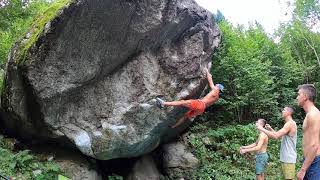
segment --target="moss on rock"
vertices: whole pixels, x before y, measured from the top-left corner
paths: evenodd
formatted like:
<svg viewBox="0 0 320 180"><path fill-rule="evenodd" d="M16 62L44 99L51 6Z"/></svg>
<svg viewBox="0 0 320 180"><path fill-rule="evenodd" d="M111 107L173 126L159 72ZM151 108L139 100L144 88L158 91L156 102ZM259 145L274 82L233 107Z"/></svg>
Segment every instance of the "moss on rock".
<svg viewBox="0 0 320 180"><path fill-rule="evenodd" d="M27 55L28 50L32 47L32 46L39 38L41 34L42 34L47 23L54 19L64 7L66 7L70 4L72 0L58 0L50 5L44 12L42 15L37 18L36 19L29 31L30 36L20 42L19 47L19 51L17 56L16 61L17 64L21 64L25 62Z"/></svg>

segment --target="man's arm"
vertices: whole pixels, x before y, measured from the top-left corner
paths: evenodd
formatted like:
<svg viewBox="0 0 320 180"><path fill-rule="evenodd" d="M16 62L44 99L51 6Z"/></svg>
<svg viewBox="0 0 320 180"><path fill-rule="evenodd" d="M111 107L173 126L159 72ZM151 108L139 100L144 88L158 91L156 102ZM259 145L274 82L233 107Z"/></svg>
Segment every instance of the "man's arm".
<svg viewBox="0 0 320 180"><path fill-rule="evenodd" d="M286 123L283 128L278 131L270 131L264 128L260 125L258 124L256 125L257 129L263 132L268 136L275 139L279 139L283 136L289 133L290 129L290 124Z"/></svg>
<svg viewBox="0 0 320 180"><path fill-rule="evenodd" d="M257 141L256 146L250 148L244 149L240 149L240 153L243 154L249 152L259 151L262 147L263 144L267 137L267 136L260 133L258 140L258 143Z"/></svg>
<svg viewBox="0 0 320 180"><path fill-rule="evenodd" d="M245 153L250 152L254 152L260 150L266 137L262 135L261 136L260 134L259 139L256 145L256 146L249 148L245 149L244 148L242 152Z"/></svg>
<svg viewBox="0 0 320 180"><path fill-rule="evenodd" d="M207 68L205 68L207 78L208 82L209 85L212 90L214 88L214 84L212 78L212 76Z"/></svg>
<svg viewBox="0 0 320 180"><path fill-rule="evenodd" d="M271 131L271 132L275 132L275 130L268 124L266 124L265 127L265 129Z"/></svg>
<svg viewBox="0 0 320 180"><path fill-rule="evenodd" d="M254 143L246 146L241 146L240 149L246 149L251 148L257 145L257 142Z"/></svg>
<svg viewBox="0 0 320 180"><path fill-rule="evenodd" d="M299 172L298 173L298 180L302 179L304 178L300 175L302 174L305 175L306 171L312 163L317 153L318 148L319 144L319 136L320 126L319 120L317 118L317 114L313 114L311 115L307 115L307 119L306 130L307 132L304 133L304 135L308 134L308 142L307 147L303 147L306 148L308 148L307 152L305 155L305 159L303 164ZM304 152L306 152L306 149L304 149Z"/></svg>

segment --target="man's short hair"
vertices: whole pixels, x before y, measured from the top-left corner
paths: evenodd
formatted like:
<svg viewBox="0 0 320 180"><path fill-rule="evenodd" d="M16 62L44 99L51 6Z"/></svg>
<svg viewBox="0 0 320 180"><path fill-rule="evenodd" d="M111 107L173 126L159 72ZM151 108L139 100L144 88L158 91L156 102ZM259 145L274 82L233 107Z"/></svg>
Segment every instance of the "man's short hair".
<svg viewBox="0 0 320 180"><path fill-rule="evenodd" d="M294 111L292 107L286 106L285 108L292 114Z"/></svg>
<svg viewBox="0 0 320 180"><path fill-rule="evenodd" d="M302 92L307 96L310 101L314 102L316 98L316 89L314 85L312 84L301 84L303 85L299 85L297 89L300 90L300 89L304 91Z"/></svg>
<svg viewBox="0 0 320 180"><path fill-rule="evenodd" d="M263 123L263 127L265 127L265 126L267 123L268 122L264 119L260 118L257 120L260 121Z"/></svg>

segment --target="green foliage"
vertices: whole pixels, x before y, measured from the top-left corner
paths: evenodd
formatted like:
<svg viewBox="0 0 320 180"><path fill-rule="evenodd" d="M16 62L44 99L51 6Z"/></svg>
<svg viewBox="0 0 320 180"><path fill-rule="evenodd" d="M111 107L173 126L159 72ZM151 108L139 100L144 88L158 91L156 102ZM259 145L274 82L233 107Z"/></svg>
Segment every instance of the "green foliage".
<svg viewBox="0 0 320 180"><path fill-rule="evenodd" d="M108 180L123 180L123 177L121 176L115 175L111 175L113 176L108 176Z"/></svg>
<svg viewBox="0 0 320 180"><path fill-rule="evenodd" d="M61 175L59 175L58 178L58 180L71 180L71 179Z"/></svg>
<svg viewBox="0 0 320 180"><path fill-rule="evenodd" d="M319 79L320 77L319 73L317 73L320 69L320 36L318 27L320 22L320 2L313 0L296 0L295 3L294 17L292 21L282 26L277 33L277 35L280 39L279 47L285 50L286 56L291 58L290 62L295 62L301 67L302 71L300 82L307 83L314 83L318 90L320 87ZM317 104L320 102L318 98Z"/></svg>
<svg viewBox="0 0 320 180"><path fill-rule="evenodd" d="M226 91L222 101L212 109L219 109L219 112L209 112L217 124L219 119L223 122L230 119L239 123L246 121L253 121L259 118L264 118L273 124L277 124L281 118L280 111L284 106L290 106L299 109L296 105L296 89L300 84L307 83L313 83L318 90L320 86L319 82L320 76L318 72L320 69L320 35L310 30L303 22L295 20L296 21L283 25L276 36L280 38L280 42L276 43L270 38L258 24L253 26L246 30L241 27L234 27L226 21L220 22L220 28L223 33L222 42L213 60L213 65L212 72L215 82L221 82L225 84ZM298 110L297 116L300 120L302 115ZM317 104L320 102L318 98Z"/></svg>
<svg viewBox="0 0 320 180"><path fill-rule="evenodd" d="M38 157L31 154L29 150L24 150L16 152L13 151L12 140L4 139L6 138L1 138L0 145L0 155L1 153L0 162L0 174L1 174L19 179L47 180L53 180L57 179L58 174L61 173L59 166L53 162L49 161L40 161ZM37 171L40 173L33 173Z"/></svg>
<svg viewBox="0 0 320 180"><path fill-rule="evenodd" d="M296 89L300 84L311 83L315 85L317 89L320 89L320 74L318 73L320 69L320 34L313 29L319 21L320 5L318 1L310 0L296 0L296 8L294 12L294 17L292 21L282 25L278 32L273 35L278 38L276 42L266 34L259 24L254 25L247 29L240 27L233 27L229 22L222 20L219 25L223 35L221 44L213 59L213 65L212 72L215 82L221 82L225 84L226 90L225 94L222 99L209 110L203 119L207 119L216 124L223 124L231 119L239 123L245 123L245 121L253 121L259 118L265 118L270 124L277 125L281 120L281 116L280 112L283 107L290 106L296 110L295 117L300 125L304 116L296 104ZM320 98L318 98L316 104L320 104ZM317 17L315 22L313 17Z"/></svg>
<svg viewBox="0 0 320 180"><path fill-rule="evenodd" d="M39 17L50 4L48 1L44 0L23 1L19 0L8 0L4 6L0 7L0 68L1 72L0 73L0 90L2 90L3 82L3 73L2 69L4 69L4 64L6 63L7 59L10 49L14 44L17 41L23 37L27 32L36 17Z"/></svg>
<svg viewBox="0 0 320 180"><path fill-rule="evenodd" d="M300 18L299 19L309 23L311 26L317 24L315 23L319 23L320 15L320 1L316 0L296 0L296 5L295 12L296 18Z"/></svg>
<svg viewBox="0 0 320 180"><path fill-rule="evenodd" d="M53 3L46 9L45 10L41 16L37 17L35 21L32 26L31 31L31 37L30 37L25 41L21 42L20 47L18 59L18 63L23 63L26 59L26 54L27 52L34 43L36 42L43 31L46 23L53 19L55 16L56 18L57 13L71 1L69 0L58 0Z"/></svg>
<svg viewBox="0 0 320 180"><path fill-rule="evenodd" d="M234 28L226 21L220 23L220 27L224 35L222 40L222 44L219 49L213 61L213 75L216 82L221 82L225 83L227 91L224 97L225 101L224 106L230 118L238 121L255 119L261 117L271 118L278 110L277 108L278 104L277 99L280 95L275 90L275 85L274 76L272 75L273 59L274 55L271 50L276 46L263 31L260 27L253 27L246 31L240 28Z"/></svg>
<svg viewBox="0 0 320 180"><path fill-rule="evenodd" d="M22 2L21 0L9 0L6 6L0 8L0 64L4 64L6 62L8 54L10 49L16 41L26 34L27 31L30 27L35 17L43 13L43 10L49 5L48 1L44 0L26 1Z"/></svg>
<svg viewBox="0 0 320 180"><path fill-rule="evenodd" d="M244 125L232 125L215 129L209 128L200 124L198 124L192 128L192 133L189 137L189 143L196 156L200 161L200 166L197 172L193 175L192 179L199 179L208 180L212 179L221 180L250 179L255 180L255 159L254 154L248 154L242 155L238 152L241 146L251 144L256 141L258 134L254 124ZM269 161L266 173L267 175L267 179L281 179L279 156L280 141L269 139L268 147ZM301 153L301 136L298 145L298 152Z"/></svg>

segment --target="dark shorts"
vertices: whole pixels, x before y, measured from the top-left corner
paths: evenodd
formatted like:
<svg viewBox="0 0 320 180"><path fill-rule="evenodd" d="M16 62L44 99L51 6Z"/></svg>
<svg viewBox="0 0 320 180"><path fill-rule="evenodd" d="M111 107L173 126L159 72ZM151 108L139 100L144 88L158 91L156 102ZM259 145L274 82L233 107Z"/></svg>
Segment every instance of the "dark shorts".
<svg viewBox="0 0 320 180"><path fill-rule="evenodd" d="M320 155L316 156L309 168L307 170L305 175L304 180L320 180Z"/></svg>

